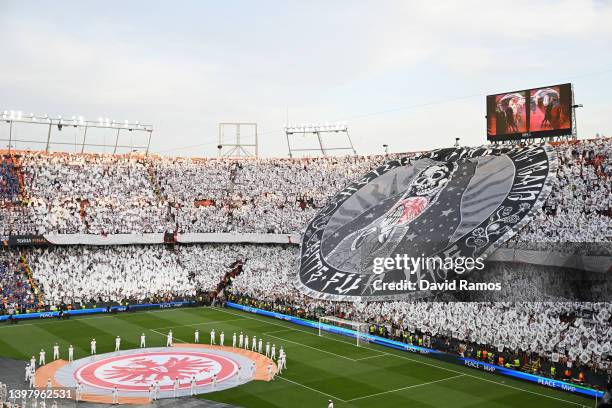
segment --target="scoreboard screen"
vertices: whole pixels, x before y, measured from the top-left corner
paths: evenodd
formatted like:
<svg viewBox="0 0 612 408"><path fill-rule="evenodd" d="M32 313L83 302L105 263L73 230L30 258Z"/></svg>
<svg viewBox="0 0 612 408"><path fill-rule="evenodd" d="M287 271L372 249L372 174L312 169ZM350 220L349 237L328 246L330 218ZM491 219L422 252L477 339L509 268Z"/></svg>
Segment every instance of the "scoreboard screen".
<svg viewBox="0 0 612 408"><path fill-rule="evenodd" d="M487 140L492 141L500 141L527 138L548 137L571 134L572 128L572 88L571 84L558 85L536 88L487 96Z"/></svg>

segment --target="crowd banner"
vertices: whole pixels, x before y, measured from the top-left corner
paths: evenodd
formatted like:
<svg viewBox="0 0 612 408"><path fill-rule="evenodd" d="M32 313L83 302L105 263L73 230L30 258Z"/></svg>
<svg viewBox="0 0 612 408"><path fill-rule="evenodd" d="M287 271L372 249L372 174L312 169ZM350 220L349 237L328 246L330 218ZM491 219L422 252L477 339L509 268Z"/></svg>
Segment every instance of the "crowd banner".
<svg viewBox="0 0 612 408"><path fill-rule="evenodd" d="M429 355L444 361L496 374L510 377L534 383L551 388L571 393L578 394L593 398L602 398L603 392L587 387L507 368L442 352L442 351L407 344L393 340L373 335L368 334L367 338L369 342L383 346L405 351L422 354ZM279 313L264 310L231 302L226 302L226 306L232 308L268 317L274 318L296 324L316 329L319 328L319 322L313 321ZM323 324L326 331L350 337L363 336L365 335L349 329Z"/></svg>
<svg viewBox="0 0 612 408"><path fill-rule="evenodd" d="M42 235L35 235L29 234L31 235L10 235L6 241L6 246L35 246L48 245L51 243Z"/></svg>
<svg viewBox="0 0 612 408"><path fill-rule="evenodd" d="M300 244L300 236L297 234L278 234L256 233L186 233L177 235L177 242L182 243L255 243L264 244L268 243L273 244Z"/></svg>
<svg viewBox="0 0 612 408"><path fill-rule="evenodd" d="M110 234L106 235L92 234L45 234L44 236L46 240L55 245L119 245L142 244L159 244L164 243L164 233L156 233L154 234Z"/></svg>
<svg viewBox="0 0 612 408"><path fill-rule="evenodd" d="M178 308L195 305L196 301L176 301L178 302L157 303L135 304L130 304L129 306L117 305L109 307L101 307L65 310L63 314L72 316L105 313L122 312L144 309L161 309ZM60 316L60 311L48 311L44 312L39 312L15 314L11 316L16 320L44 319L49 318L56 318ZM0 315L0 322L9 320L9 315Z"/></svg>
<svg viewBox="0 0 612 408"><path fill-rule="evenodd" d="M7 242L8 246L25 245L41 245L45 244L60 245L121 245L179 243L243 243L272 244L300 244L300 238L299 234L271 234L249 233L194 233L178 234L170 242L165 233L152 233L150 234L110 234L106 235L90 234L48 234L36 236L10 236Z"/></svg>

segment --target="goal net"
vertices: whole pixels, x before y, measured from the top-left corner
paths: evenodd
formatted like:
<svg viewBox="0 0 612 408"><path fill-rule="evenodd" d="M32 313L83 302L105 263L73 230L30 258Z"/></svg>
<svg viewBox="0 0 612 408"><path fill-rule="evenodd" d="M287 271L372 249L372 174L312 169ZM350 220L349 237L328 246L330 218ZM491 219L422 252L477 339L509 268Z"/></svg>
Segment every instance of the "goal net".
<svg viewBox="0 0 612 408"><path fill-rule="evenodd" d="M369 324L361 322L343 319L333 316L323 316L319 318L318 326L319 336L324 336L332 334L347 336L354 338L357 346L369 343L371 338L369 334Z"/></svg>

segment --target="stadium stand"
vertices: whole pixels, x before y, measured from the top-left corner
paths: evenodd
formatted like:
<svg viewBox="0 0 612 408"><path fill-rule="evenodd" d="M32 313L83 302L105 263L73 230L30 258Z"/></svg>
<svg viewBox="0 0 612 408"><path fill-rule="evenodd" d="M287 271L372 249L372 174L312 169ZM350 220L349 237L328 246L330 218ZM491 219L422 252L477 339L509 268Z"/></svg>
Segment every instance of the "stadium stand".
<svg viewBox="0 0 612 408"><path fill-rule="evenodd" d="M610 370L612 305L608 303L531 302L509 303L478 302L470 303L400 302L344 303L309 299L291 286L298 262L298 246L288 245L189 244L177 245L74 246L21 249L41 290L44 307L72 304L138 302L154 299L220 297L258 307L311 318L330 314L369 322L374 333L416 344L426 342L441 349L498 363L519 360L526 370L545 372L553 365L587 371L587 381L599 384ZM381 156L304 159L268 159L256 160L202 159L21 152L14 156L3 155L0 164L0 212L3 240L10 235L87 233L94 234L221 232L246 233L293 233L302 231L309 219L336 193L349 182L393 157ZM576 243L597 243L606 251L612 238L612 143L611 139L552 144L561 162L552 193L537 218L505 245L512 248L543 249ZM10 305L24 310L37 307L31 284L19 265L20 256L14 248L0 251L0 275L4 310Z"/></svg>

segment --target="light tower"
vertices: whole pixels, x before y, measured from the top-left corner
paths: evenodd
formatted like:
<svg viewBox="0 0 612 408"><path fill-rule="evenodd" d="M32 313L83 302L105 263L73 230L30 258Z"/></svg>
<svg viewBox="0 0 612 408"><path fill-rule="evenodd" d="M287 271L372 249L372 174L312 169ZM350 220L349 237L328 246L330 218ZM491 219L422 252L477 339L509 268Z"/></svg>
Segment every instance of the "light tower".
<svg viewBox="0 0 612 408"><path fill-rule="evenodd" d="M114 155L120 147L131 150L142 149L148 154L153 130L153 126L125 120L121 122L100 117L97 121L89 121L80 116L74 116L70 119L66 119L59 115L55 119L47 115L24 114L20 111L4 110L0 118L0 123L7 123L9 127L8 138L0 137L0 141L8 141L8 151L15 148L16 143L31 143L45 146L44 150L48 152L52 146L74 146L75 150L79 149L82 154L87 147L95 147L112 148ZM17 124L21 126L42 125L47 127L47 134L45 139L36 140L29 138L14 137L14 129ZM111 132L115 133L114 143L93 143L88 140L88 130L98 129L105 134ZM139 145L120 143L122 131L143 133L147 137L146 144ZM53 130L57 129L55 135L69 128L75 129L75 142L68 142L55 140ZM77 141L77 133L82 134L82 141Z"/></svg>
<svg viewBox="0 0 612 408"><path fill-rule="evenodd" d="M224 122L219 124L219 138L218 151L219 157L258 157L258 138L257 123L239 122Z"/></svg>
<svg viewBox="0 0 612 408"><path fill-rule="evenodd" d="M298 152L311 151L320 152L323 156L327 156L330 151L341 150L350 150L353 154L357 154L350 137L346 123L339 123L331 124L328 123L324 124L313 124L287 125L284 127L288 148L289 157L293 157L294 152ZM317 148L292 148L291 137L296 134L316 136L319 147ZM331 134L346 138L345 145L334 147L324 147L323 138Z"/></svg>

